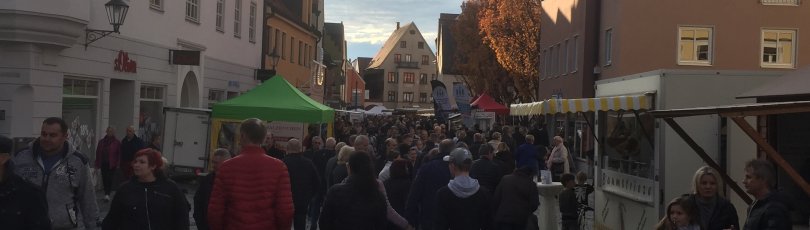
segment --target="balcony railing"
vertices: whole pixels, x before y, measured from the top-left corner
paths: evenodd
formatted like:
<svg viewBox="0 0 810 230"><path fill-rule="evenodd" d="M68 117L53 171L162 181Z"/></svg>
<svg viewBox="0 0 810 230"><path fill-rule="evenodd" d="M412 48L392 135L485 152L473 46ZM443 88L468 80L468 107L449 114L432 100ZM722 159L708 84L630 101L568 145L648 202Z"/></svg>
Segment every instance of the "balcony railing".
<svg viewBox="0 0 810 230"><path fill-rule="evenodd" d="M802 0L760 0L761 4L766 5L779 5L792 6L796 6L800 5L801 1Z"/></svg>
<svg viewBox="0 0 810 230"><path fill-rule="evenodd" d="M419 68L419 62L398 62L397 65L397 67L402 68Z"/></svg>

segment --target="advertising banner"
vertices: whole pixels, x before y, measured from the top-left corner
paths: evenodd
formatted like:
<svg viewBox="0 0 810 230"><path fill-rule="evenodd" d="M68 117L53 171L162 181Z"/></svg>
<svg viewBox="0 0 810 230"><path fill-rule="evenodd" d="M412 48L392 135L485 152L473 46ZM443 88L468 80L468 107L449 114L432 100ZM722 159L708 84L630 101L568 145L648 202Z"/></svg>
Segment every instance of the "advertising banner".
<svg viewBox="0 0 810 230"><path fill-rule="evenodd" d="M453 85L454 94L458 110L462 117L463 122L466 127L472 127L475 122L472 116L471 111L471 107L470 105L472 97L468 89L463 83L459 82L454 82Z"/></svg>
<svg viewBox="0 0 810 230"><path fill-rule="evenodd" d="M273 139L276 147L286 152L287 143L291 138L295 138L303 141L305 130L305 123L298 123L278 121L273 121L269 123L269 129L273 135Z"/></svg>
<svg viewBox="0 0 810 230"><path fill-rule="evenodd" d="M451 108L449 97L446 87L442 82L437 80L431 81L432 89L432 94L434 105L434 113L438 121L446 121Z"/></svg>

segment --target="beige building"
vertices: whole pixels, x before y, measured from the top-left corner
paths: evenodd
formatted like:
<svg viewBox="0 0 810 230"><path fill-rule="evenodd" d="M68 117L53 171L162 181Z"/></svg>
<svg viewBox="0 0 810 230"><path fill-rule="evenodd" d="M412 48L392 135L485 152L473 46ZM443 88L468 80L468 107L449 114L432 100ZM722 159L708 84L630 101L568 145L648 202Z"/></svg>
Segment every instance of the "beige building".
<svg viewBox="0 0 810 230"><path fill-rule="evenodd" d="M390 109L403 108L433 108L432 102L430 81L437 79L436 58L428 44L415 24L411 22L401 27L397 22L397 27L381 49L370 62L365 78L367 83L366 87L370 92L371 96L367 104L380 104ZM370 82L368 73L373 73L373 78L382 78Z"/></svg>
<svg viewBox="0 0 810 230"><path fill-rule="evenodd" d="M545 0L542 4L542 28L539 99L613 98L620 109L595 113L595 134L599 139L592 159L596 166L591 170L596 188L593 221L596 229L651 229L663 215L667 203L678 195L690 192L692 174L705 163L666 123L653 119L646 111L756 102L752 99L737 99L741 94L771 81L789 71L810 65L810 38L800 34L810 29L810 7L798 0L720 1L685 0L681 1ZM742 186L744 162L757 156L757 146L728 121L715 115L675 119L718 164L724 167L734 181L726 183ZM742 225L747 218L746 209L749 205L730 186L720 190L736 207ZM764 118L748 120L764 132L768 130ZM790 192L792 181L780 180L780 187ZM569 101L561 100L560 105L571 105ZM579 111L593 112L586 108L575 108ZM574 160L584 162L587 156Z"/></svg>
<svg viewBox="0 0 810 230"><path fill-rule="evenodd" d="M323 72L323 66L317 61L319 56L318 47L318 41L321 33L318 28L319 18L318 1L308 0L299 1L295 0L265 0L267 11L264 36L265 48L264 52L265 56L263 65L265 69L276 69L278 74L285 78L288 82L318 102L324 102L323 76L319 71ZM278 62L274 67L271 56L274 51L279 57Z"/></svg>

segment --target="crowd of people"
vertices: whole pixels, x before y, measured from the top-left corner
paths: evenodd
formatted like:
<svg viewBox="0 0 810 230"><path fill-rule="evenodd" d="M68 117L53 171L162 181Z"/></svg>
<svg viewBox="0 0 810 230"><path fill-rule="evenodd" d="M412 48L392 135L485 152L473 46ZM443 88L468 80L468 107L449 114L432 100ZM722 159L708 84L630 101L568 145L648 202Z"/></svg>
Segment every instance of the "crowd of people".
<svg viewBox="0 0 810 230"><path fill-rule="evenodd" d="M539 122L531 126L497 126L485 132L476 127L451 127L431 119L401 116L386 116L352 122L339 116L335 123L335 138L320 138L316 127L303 140L289 139L286 148L278 148L266 123L258 119L246 119L239 127L239 153L231 153L226 149L215 149L211 155L211 172L201 179L192 203L188 202L179 186L167 177L158 142L146 147L129 126L123 140L115 139L113 128L108 128L106 137L99 141L94 164L66 141L68 127L61 118L48 118L42 123L41 136L22 152L11 153L11 142L7 137L0 140L0 208L6 214L0 215L2 229L133 229L188 229L191 209L198 229L515 229L536 229L538 225L534 213L540 204L536 177L541 170L549 170L566 189L558 195L563 229L580 229L582 213L594 210L588 206L587 195L593 191L586 174L575 169L563 139L559 136L550 137ZM740 226L735 207L718 192L723 186L720 174L708 167L701 168L695 173L692 193L675 199L666 207L666 215L655 228L662 229L791 229L786 206L772 191L775 179L773 166L762 160L751 160L745 167L745 187L756 199L744 224ZM105 201L110 202L110 210L104 218L99 218L91 166L102 171ZM129 179L113 190L112 174L118 169Z"/></svg>

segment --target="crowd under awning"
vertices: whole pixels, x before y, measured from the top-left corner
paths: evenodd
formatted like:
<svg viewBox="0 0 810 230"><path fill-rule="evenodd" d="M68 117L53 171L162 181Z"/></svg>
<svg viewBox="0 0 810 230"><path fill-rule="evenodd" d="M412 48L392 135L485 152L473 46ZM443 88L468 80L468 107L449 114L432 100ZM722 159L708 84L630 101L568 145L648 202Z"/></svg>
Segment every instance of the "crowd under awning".
<svg viewBox="0 0 810 230"><path fill-rule="evenodd" d="M563 113L592 112L599 111L641 110L648 110L652 108L653 97L654 93L643 93L645 94L592 98L568 99L548 99L543 101L510 105L510 115L515 116L522 116L541 115Z"/></svg>

